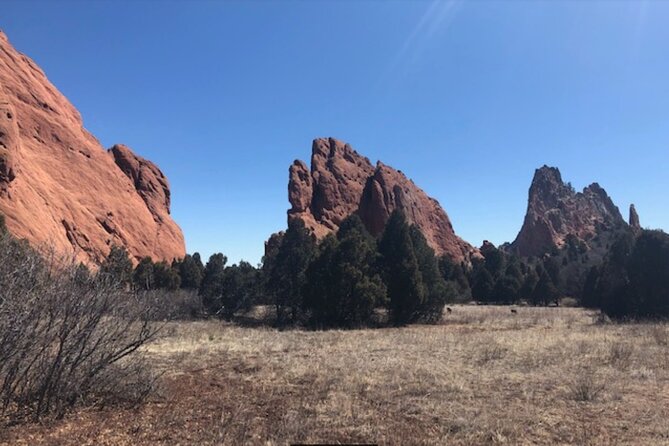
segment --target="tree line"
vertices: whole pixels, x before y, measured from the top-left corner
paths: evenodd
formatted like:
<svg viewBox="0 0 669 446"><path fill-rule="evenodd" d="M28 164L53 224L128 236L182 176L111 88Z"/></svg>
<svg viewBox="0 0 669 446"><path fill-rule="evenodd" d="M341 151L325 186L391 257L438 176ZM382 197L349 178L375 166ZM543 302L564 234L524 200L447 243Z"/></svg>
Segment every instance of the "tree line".
<svg viewBox="0 0 669 446"><path fill-rule="evenodd" d="M123 248L114 247L101 268L138 289L185 289L197 292L207 312L228 320L258 304L270 305L275 309L277 326L297 324L321 328L370 326L381 322L383 313L387 315L387 323L397 326L419 322L433 322L439 319L445 303L474 301L481 304L503 304L558 305L566 296L579 305L601 309L611 317L666 317L669 313L669 287L664 281L669 275L669 237L662 231L624 230L605 245L599 240L605 253L602 260L591 265L590 252L584 242L569 236L563 248L554 250L539 258L519 258L503 246L499 248L487 243L481 248L481 256L473 258L470 263L456 263L446 256L437 258L418 227L409 224L402 212L396 211L391 215L381 236L377 239L371 236L357 216L353 214L342 223L338 231L317 242L301 220L293 220L278 241L267 249L261 265L256 267L244 261L229 266L227 257L220 253L212 255L205 266L198 252L170 263L141 259L135 268Z"/></svg>

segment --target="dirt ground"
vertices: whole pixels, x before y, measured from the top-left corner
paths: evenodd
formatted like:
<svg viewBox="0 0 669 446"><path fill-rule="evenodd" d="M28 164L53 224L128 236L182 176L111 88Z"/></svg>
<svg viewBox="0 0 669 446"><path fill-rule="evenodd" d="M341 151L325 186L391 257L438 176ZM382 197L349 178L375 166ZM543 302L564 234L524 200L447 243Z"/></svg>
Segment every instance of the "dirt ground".
<svg viewBox="0 0 669 446"><path fill-rule="evenodd" d="M507 307L454 306L439 325L367 330L317 332L240 327L211 321L169 323L158 339L145 349L152 367L161 374L158 391L143 405L135 409L111 408L80 410L59 421L10 427L0 434L3 444L29 445L240 444L279 445L302 443L440 444L501 444L652 445L669 444L669 326L665 324L614 324L602 322L595 313L573 308L517 308L516 315Z"/></svg>

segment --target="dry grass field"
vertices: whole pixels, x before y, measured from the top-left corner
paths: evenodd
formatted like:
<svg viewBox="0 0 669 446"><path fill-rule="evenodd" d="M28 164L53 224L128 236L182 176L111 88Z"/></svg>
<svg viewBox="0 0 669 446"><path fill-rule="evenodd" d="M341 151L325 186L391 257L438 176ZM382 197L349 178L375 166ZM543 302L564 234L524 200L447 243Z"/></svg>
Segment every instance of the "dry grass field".
<svg viewBox="0 0 669 446"><path fill-rule="evenodd" d="M147 350L152 366L161 374L158 391L146 404L134 409L106 408L76 412L59 421L44 424L12 427L1 434L0 439L8 444L107 445L153 444L175 445L208 444L373 443L395 445L420 444L511 444L644 445L669 444L669 327L665 324L613 324L599 322L596 314L577 308L518 308L515 315L506 307L455 306L439 325L375 330L312 332L236 327L215 321L170 323Z"/></svg>

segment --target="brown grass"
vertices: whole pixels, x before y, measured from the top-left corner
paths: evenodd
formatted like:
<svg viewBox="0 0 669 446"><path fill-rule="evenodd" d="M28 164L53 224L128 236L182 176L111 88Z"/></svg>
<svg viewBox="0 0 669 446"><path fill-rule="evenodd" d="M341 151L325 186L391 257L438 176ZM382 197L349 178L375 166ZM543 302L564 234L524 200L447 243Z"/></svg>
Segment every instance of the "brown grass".
<svg viewBox="0 0 669 446"><path fill-rule="evenodd" d="M669 331L665 324L609 324L578 308L517 308L518 314L511 314L508 307L455 306L440 325L374 330L310 332L235 327L215 321L172 323L147 350L154 368L163 374L161 392L138 410L108 409L78 412L54 424L17 426L0 435L9 444L108 444L265 444L366 442L384 444L594 444L669 444Z"/></svg>

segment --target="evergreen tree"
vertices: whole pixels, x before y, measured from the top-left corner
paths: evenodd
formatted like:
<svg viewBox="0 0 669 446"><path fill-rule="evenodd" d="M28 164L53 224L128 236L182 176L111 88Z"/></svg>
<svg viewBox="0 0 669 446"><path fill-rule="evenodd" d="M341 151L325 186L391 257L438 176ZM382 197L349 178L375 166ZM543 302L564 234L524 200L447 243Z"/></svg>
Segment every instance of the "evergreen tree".
<svg viewBox="0 0 669 446"><path fill-rule="evenodd" d="M416 225L412 225L409 232L425 290L425 296L423 301L417 310L416 317L420 320L427 322L434 322L441 319L444 307L449 297L449 295L445 280L440 271L438 261L433 250L428 244L424 236L420 230Z"/></svg>
<svg viewBox="0 0 669 446"><path fill-rule="evenodd" d="M661 231L642 230L635 241L623 236L614 246L611 257L604 266L598 284L601 301L602 310L612 317L619 318L629 317L647 319L667 318L669 314L669 235ZM624 281L615 281L613 275L616 271L625 277Z"/></svg>
<svg viewBox="0 0 669 446"><path fill-rule="evenodd" d="M192 255L187 255L180 261L176 264L181 281L180 288L187 289L199 289L204 273L204 266L201 260L200 254L196 252Z"/></svg>
<svg viewBox="0 0 669 446"><path fill-rule="evenodd" d="M555 288L559 290L561 289L562 283L561 272L562 268L559 261L557 257L553 256L544 259L543 264L545 271L549 274L551 281Z"/></svg>
<svg viewBox="0 0 669 446"><path fill-rule="evenodd" d="M449 286L449 299L446 301L461 301L466 300L471 297L471 288L463 264L454 262L447 256L445 255L439 258L439 267L442 275L447 284L451 281L453 286Z"/></svg>
<svg viewBox="0 0 669 446"><path fill-rule="evenodd" d="M540 304L546 305L550 302L555 301L556 303L559 296L559 292L553 283L551 277L546 270L543 270L536 287L535 288L532 297L532 301L534 305Z"/></svg>
<svg viewBox="0 0 669 446"><path fill-rule="evenodd" d="M175 290L179 288L181 280L179 274L175 268L163 261L154 264L153 267L154 281L155 279L154 287L157 289Z"/></svg>
<svg viewBox="0 0 669 446"><path fill-rule="evenodd" d="M519 295L521 299L528 301L532 301L533 293L536 286L539 280L536 270L532 268L529 268L522 285L519 291Z"/></svg>
<svg viewBox="0 0 669 446"><path fill-rule="evenodd" d="M511 304L517 302L519 295L520 285L516 278L511 275L504 275L503 277L499 278L495 284L492 294L492 301L507 304Z"/></svg>
<svg viewBox="0 0 669 446"><path fill-rule="evenodd" d="M242 310L249 310L257 298L259 282L258 277L259 271L246 261L240 261L238 265L233 265L226 268L223 277L221 292L221 314L227 320L231 320L236 312Z"/></svg>
<svg viewBox="0 0 669 446"><path fill-rule="evenodd" d="M478 268L478 272L476 274L472 288L472 294L474 299L480 302L490 302L493 296L493 292L495 284L493 277L484 265L483 265Z"/></svg>
<svg viewBox="0 0 669 446"><path fill-rule="evenodd" d="M324 240L318 255L307 271L308 285L306 289L305 303L308 309L312 311L312 321L315 325L323 327L358 327L368 324L376 307L385 304L386 289L378 272L378 255L375 241L368 232L357 215L352 215L342 223L336 237L329 237Z"/></svg>
<svg viewBox="0 0 669 446"><path fill-rule="evenodd" d="M133 275L133 283L136 289L143 290L148 290L153 289L155 284L154 269L154 265L152 259L149 257L143 257L135 268Z"/></svg>
<svg viewBox="0 0 669 446"><path fill-rule="evenodd" d="M296 322L299 309L303 304L303 292L306 280L306 271L315 253L315 244L312 234L305 226L301 219L294 219L289 222L288 228L282 240L267 280L268 288L274 295L277 318L277 325L282 326L289 322Z"/></svg>
<svg viewBox="0 0 669 446"><path fill-rule="evenodd" d="M425 301L426 292L420 272L418 261L415 254L409 228L405 218L401 211L395 210L390 216L379 243L379 251L382 255L384 271L384 277L388 292L391 319L394 325L399 326L412 322L416 314L416 310L422 306Z"/></svg>
<svg viewBox="0 0 669 446"><path fill-rule="evenodd" d="M208 311L212 314L219 314L222 306L221 299L225 270L225 266L227 262L227 257L220 253L216 253L211 256L205 267L199 291L199 293L202 298L203 304Z"/></svg>
<svg viewBox="0 0 669 446"><path fill-rule="evenodd" d="M116 281L121 286L126 286L131 283L133 271L133 266L126 249L121 246L114 245L112 246L108 255L103 262L100 268L99 273L104 276Z"/></svg>
<svg viewBox="0 0 669 446"><path fill-rule="evenodd" d="M493 246L489 246L483 253L485 260L485 267L492 276L494 280L495 279L502 276L505 268L505 257L503 252L497 248Z"/></svg>

